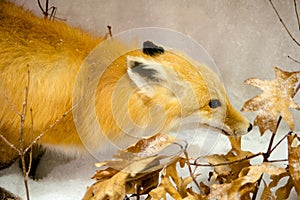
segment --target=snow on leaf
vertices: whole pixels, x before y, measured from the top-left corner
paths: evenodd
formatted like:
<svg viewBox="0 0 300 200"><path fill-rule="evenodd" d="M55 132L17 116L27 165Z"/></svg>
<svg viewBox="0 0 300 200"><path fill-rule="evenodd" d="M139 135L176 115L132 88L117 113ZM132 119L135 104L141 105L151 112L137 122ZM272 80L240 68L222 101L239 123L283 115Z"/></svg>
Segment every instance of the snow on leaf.
<svg viewBox="0 0 300 200"><path fill-rule="evenodd" d="M148 138L142 139L135 144L124 150L120 150L114 157L114 159L97 163L96 166L101 167L107 167L106 169L100 170L93 177L97 182L90 187L88 189L83 199L85 200L94 199L124 199L126 194L136 194L140 195L149 193L154 188L158 187L159 175L160 171L166 166L170 165L179 161L179 157L185 147L185 143L181 144L182 141L178 141L165 134L157 134Z"/></svg>
<svg viewBox="0 0 300 200"><path fill-rule="evenodd" d="M276 129L277 124L278 116L279 115L284 119L289 126L292 131L294 128L294 119L288 108L292 108L299 109L299 108L293 99L295 85L298 81L298 76L300 73L300 71L292 72L287 72L280 69L276 67L274 67L275 74L276 76L274 80L262 80L255 78L248 79L243 83L250 85L260 88L263 91L261 95L254 97L246 102L245 103L241 111L258 111L258 114L254 121L254 125L259 127L260 133L263 135L266 130L268 129L274 133Z"/></svg>
<svg viewBox="0 0 300 200"><path fill-rule="evenodd" d="M288 138L288 155L289 169L291 177L295 187L295 189L298 195L299 198L300 196L300 141L299 137L296 136L298 135L289 135Z"/></svg>

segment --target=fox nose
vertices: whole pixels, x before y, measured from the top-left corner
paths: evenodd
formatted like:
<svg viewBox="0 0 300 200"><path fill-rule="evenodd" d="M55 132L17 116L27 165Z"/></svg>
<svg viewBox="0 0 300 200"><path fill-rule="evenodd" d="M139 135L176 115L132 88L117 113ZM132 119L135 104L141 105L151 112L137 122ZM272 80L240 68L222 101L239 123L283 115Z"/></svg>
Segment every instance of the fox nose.
<svg viewBox="0 0 300 200"><path fill-rule="evenodd" d="M247 131L250 132L251 131L253 127L251 123L250 123L248 128Z"/></svg>

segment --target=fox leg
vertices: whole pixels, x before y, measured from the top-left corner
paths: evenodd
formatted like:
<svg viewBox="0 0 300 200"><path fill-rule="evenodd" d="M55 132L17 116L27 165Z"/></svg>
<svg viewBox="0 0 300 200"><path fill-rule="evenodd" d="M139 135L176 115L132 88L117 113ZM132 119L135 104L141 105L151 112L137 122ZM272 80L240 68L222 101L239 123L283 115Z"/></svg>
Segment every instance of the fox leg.
<svg viewBox="0 0 300 200"><path fill-rule="evenodd" d="M36 171L40 161L42 157L46 151L41 145L37 144L33 145L30 151L26 152L25 157L25 162L26 172L28 169L30 165L29 176L29 177L33 179L37 179L36 175ZM19 166L22 170L22 162L20 159Z"/></svg>

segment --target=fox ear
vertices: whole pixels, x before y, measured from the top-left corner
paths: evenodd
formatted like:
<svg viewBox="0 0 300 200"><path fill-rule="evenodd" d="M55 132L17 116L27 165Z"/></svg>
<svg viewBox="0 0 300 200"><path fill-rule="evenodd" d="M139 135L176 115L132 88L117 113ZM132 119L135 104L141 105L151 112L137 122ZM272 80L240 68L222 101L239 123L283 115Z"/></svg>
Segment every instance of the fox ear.
<svg viewBox="0 0 300 200"><path fill-rule="evenodd" d="M141 57L136 57L128 56L127 59L127 73L129 77L135 85L139 88L141 92L145 94L146 96L151 97L153 96L155 92L155 87L158 85L165 87L163 86L168 86L168 82L170 82L178 80L177 73L172 69L168 67L162 65L152 60L147 60Z"/></svg>

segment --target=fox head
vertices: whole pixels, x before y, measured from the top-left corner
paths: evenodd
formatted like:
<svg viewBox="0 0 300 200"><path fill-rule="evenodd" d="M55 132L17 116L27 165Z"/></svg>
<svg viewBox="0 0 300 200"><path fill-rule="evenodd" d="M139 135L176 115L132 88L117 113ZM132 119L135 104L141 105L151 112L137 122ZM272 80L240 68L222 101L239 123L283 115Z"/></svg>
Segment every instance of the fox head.
<svg viewBox="0 0 300 200"><path fill-rule="evenodd" d="M233 108L228 99L224 87L218 77L212 70L205 66L196 63L180 53L165 49L148 41L144 43L143 50L136 50L128 52L115 60L107 69L104 73L98 85L98 92L96 92L96 101L104 96L108 95L111 100L110 106L106 102L98 102L98 109L102 110L98 117L104 131L110 129L107 125L110 124L109 119L110 117L114 118L114 122L122 131L129 132L138 132L140 127L153 127L146 130L151 134L157 133L154 131L168 132L180 123L180 119L184 119L194 115L198 116L197 124L212 127L229 136L237 136L245 134L251 130L252 126L246 118ZM110 89L106 89L110 83ZM133 125L138 127L136 130Z"/></svg>

